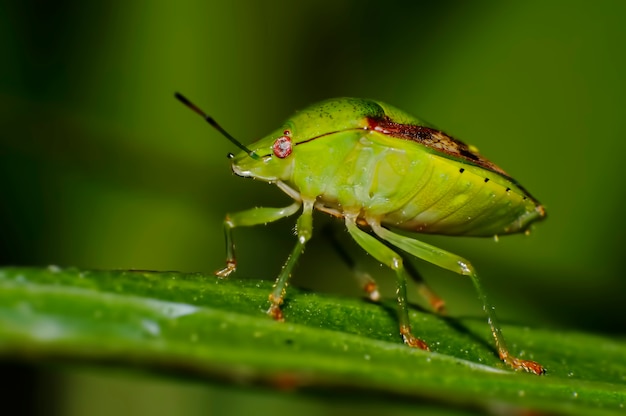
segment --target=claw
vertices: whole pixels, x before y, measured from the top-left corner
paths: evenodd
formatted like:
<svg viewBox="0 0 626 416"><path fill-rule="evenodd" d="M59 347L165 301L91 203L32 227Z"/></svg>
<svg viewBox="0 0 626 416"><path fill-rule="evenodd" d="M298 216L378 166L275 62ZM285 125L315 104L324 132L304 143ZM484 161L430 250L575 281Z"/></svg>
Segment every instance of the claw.
<svg viewBox="0 0 626 416"><path fill-rule="evenodd" d="M529 360L525 360L514 358L510 361L506 363L510 365L510 366L517 370L521 370L538 375L542 375L546 373L546 369L540 364L534 361Z"/></svg>
<svg viewBox="0 0 626 416"><path fill-rule="evenodd" d="M280 322L284 322L284 316L282 310L280 306L283 302L283 298L275 298L273 293L269 295L270 306L267 312L267 314L275 320Z"/></svg>
<svg viewBox="0 0 626 416"><path fill-rule="evenodd" d="M378 302L380 299L380 293L379 293L377 284L372 280L370 280L364 287L364 291L373 302Z"/></svg>
<svg viewBox="0 0 626 416"><path fill-rule="evenodd" d="M272 304L266 313L270 316L275 320L280 322L284 322L284 316L282 311L279 305L275 304Z"/></svg>
<svg viewBox="0 0 626 416"><path fill-rule="evenodd" d="M405 326L401 326L400 331L404 341L408 346L421 349L426 351L430 351L428 345L423 341L417 338L411 334L409 327Z"/></svg>
<svg viewBox="0 0 626 416"><path fill-rule="evenodd" d="M221 278L225 278L229 276L230 274L236 270L236 262L234 261L229 260L224 268L216 271L214 274L218 277Z"/></svg>
<svg viewBox="0 0 626 416"><path fill-rule="evenodd" d="M441 316L446 316L447 314L447 309L445 303L442 299L438 298L431 300L431 306L436 314L440 315Z"/></svg>
<svg viewBox="0 0 626 416"><path fill-rule="evenodd" d="M546 373L546 369L540 364L534 361L521 359L508 355L508 353L500 351L500 356L501 360L511 367L516 370L521 370L538 375L542 375Z"/></svg>

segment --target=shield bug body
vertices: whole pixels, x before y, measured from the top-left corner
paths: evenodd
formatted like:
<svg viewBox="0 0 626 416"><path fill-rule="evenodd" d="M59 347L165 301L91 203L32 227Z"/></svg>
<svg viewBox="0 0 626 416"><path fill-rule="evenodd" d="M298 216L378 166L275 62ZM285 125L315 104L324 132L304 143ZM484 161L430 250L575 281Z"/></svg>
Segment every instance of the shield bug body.
<svg viewBox="0 0 626 416"><path fill-rule="evenodd" d="M269 223L303 210L297 221L297 242L279 275L269 299L270 303L268 314L277 320L284 320L281 308L288 280L298 259L312 235L312 210L317 209L342 219L350 235L364 250L396 272L399 331L406 344L428 350L427 345L412 334L407 305L406 285L408 277L415 279L422 294L438 312L443 310L443 302L423 281L401 252L407 253L438 266L470 277L483 304L500 358L512 368L542 374L545 370L539 363L512 357L506 346L492 306L488 302L474 268L465 259L392 230L459 236L495 236L527 231L532 223L545 217L543 206L500 168L480 155L476 149L387 104L369 100L348 98L331 99L302 110L269 135L247 147L238 142L198 108L177 93L177 98L198 113L243 150L235 156L231 155L233 172L240 176L256 178L275 184L295 201L286 208L256 208L227 215L225 222L227 266L215 273L222 278L236 270L232 230L236 227ZM378 299L378 292L372 278L354 268L371 299Z"/></svg>

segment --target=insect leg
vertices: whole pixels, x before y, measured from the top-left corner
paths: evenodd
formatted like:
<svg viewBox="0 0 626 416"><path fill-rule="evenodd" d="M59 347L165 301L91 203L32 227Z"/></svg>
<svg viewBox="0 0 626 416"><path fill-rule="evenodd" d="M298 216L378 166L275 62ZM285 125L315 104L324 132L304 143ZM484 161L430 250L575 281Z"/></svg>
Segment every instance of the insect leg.
<svg viewBox="0 0 626 416"><path fill-rule="evenodd" d="M408 274L414 281L418 288L418 292L431 306L436 313L440 315L446 315L445 301L435 293L427 284L423 279L421 275L406 256L402 256L404 261L404 266Z"/></svg>
<svg viewBox="0 0 626 416"><path fill-rule="evenodd" d="M397 282L397 289L398 313L400 332L405 343L410 346L428 350L427 344L423 341L413 336L410 325L408 310L408 305L406 285L408 275L403 265L403 258L376 238L362 230L356 225L355 218L346 216L345 221L348 231L354 239L364 250L370 254L380 262L388 266L396 272Z"/></svg>
<svg viewBox="0 0 626 416"><path fill-rule="evenodd" d="M380 299L380 295L377 284L370 274L364 270L361 266L348 252L339 240L337 227L335 227L333 222L324 227L324 233L330 240L332 245L343 261L347 264L360 287L361 287L369 298L373 301L377 301Z"/></svg>
<svg viewBox="0 0 626 416"><path fill-rule="evenodd" d="M283 267L274 285L274 289L269 296L269 300L271 304L267 312L270 316L279 321L283 321L284 319L282 311L280 307L283 302L288 280L291 276L291 273L299 257L304 250L306 242L312 237L312 218L313 202L304 200L303 214L298 218L296 227L297 235L297 243Z"/></svg>
<svg viewBox="0 0 626 416"><path fill-rule="evenodd" d="M488 322L501 360L516 370L522 369L539 375L545 373L545 369L540 364L533 361L516 358L509 353L496 316L494 307L490 305L485 292L473 267L468 261L456 255L417 240L394 233L374 221L369 222L374 233L384 240L405 251L415 256L438 266L460 274L469 276L478 294L488 318Z"/></svg>
<svg viewBox="0 0 626 416"><path fill-rule="evenodd" d="M376 282L367 271L362 268L361 264L351 256L339 240L338 229L332 223L328 223L324 229L324 233L330 240L334 248L342 259L350 268L359 285L365 292L372 301L380 301L380 293ZM423 279L421 275L403 253L396 253L403 258L403 263L407 273L418 287L418 292L431 306L435 312L441 315L446 315L445 302L431 289Z"/></svg>
<svg viewBox="0 0 626 416"><path fill-rule="evenodd" d="M235 246L232 236L232 232L233 228L241 226L252 226L272 222L294 214L300 208L301 204L298 200L288 207L280 208L268 208L258 207L232 214L227 214L224 223L224 229L227 257L226 266L214 273L219 277L224 278L228 276L236 270Z"/></svg>

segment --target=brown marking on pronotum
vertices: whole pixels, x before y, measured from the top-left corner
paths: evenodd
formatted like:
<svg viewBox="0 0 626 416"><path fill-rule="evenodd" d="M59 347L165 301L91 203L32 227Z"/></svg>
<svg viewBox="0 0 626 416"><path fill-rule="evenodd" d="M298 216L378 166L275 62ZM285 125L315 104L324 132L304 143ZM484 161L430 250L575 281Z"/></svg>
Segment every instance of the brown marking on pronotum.
<svg viewBox="0 0 626 416"><path fill-rule="evenodd" d="M380 119L368 118L369 128L391 136L414 141L432 149L469 162L505 176L509 177L507 173L499 167L474 151L466 144L450 136L439 130L424 126L396 123L386 116Z"/></svg>

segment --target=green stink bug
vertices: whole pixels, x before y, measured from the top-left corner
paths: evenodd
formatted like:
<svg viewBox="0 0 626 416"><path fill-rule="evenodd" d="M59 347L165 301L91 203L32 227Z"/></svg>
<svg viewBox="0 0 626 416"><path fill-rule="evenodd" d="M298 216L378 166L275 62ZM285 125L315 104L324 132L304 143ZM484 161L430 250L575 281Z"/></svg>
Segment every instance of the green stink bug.
<svg viewBox="0 0 626 416"><path fill-rule="evenodd" d="M545 370L539 363L514 357L508 351L493 308L489 303L474 268L467 260L418 240L395 233L391 229L456 236L494 236L528 231L530 225L546 216L543 206L500 168L479 154L476 149L387 104L370 100L348 98L330 99L302 110L269 135L247 147L232 137L211 118L177 92L176 97L201 116L242 150L238 155L230 155L234 174L274 183L295 201L286 208L256 208L227 215L224 223L227 255L226 267L215 273L223 279L236 270L236 264L232 231L235 227L265 224L294 214L302 207L303 211L297 222L297 242L281 271L269 296L270 306L268 314L277 320L284 320L281 309L289 277L312 232L312 210L316 209L342 219L351 236L367 253L396 272L399 331L406 345L428 350L428 345L412 334L407 305L406 282L409 277L416 281L421 293L438 313L443 311L443 301L430 289L404 257L405 252L438 266L470 277L486 312L500 359L513 368L543 375ZM376 286L372 278L354 269L373 301L379 298ZM399 254L391 246L403 250Z"/></svg>

